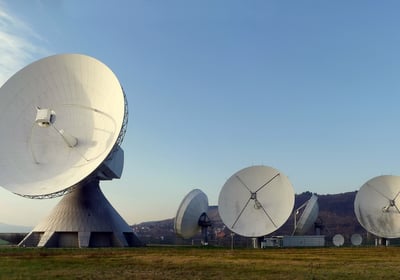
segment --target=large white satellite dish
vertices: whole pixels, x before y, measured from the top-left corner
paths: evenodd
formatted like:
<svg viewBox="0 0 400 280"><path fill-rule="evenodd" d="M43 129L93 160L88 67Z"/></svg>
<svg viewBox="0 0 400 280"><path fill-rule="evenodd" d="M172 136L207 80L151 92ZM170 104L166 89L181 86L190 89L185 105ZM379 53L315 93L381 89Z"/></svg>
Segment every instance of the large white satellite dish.
<svg viewBox="0 0 400 280"><path fill-rule="evenodd" d="M114 74L105 64L89 56L78 54L60 54L41 59L25 67L10 78L0 89L0 129L2 133L0 149L0 185L13 193L30 198L49 198L67 194L53 212L48 219L38 225L23 241L21 245L32 246L107 246L128 246L137 241L131 229L108 202L99 188L99 180L109 180L121 177L123 166L123 151L120 146L125 133L127 121L127 105L122 87Z"/></svg>
<svg viewBox="0 0 400 280"><path fill-rule="evenodd" d="M258 237L266 235L280 228L286 221L292 212L295 197L293 188L288 178L281 172L271 167L263 166L252 166L243 169L232 175L226 182L220 191L218 203L219 207L219 213L224 224L232 231L240 235L248 237Z"/></svg>
<svg viewBox="0 0 400 280"><path fill-rule="evenodd" d="M354 203L354 210L359 223L369 232L379 237L388 238L396 238L400 237L400 176L382 175L371 179L361 187L356 196Z"/></svg>
<svg viewBox="0 0 400 280"><path fill-rule="evenodd" d="M295 228L293 234L296 235L304 235L314 224L318 217L319 211L318 199L317 195L313 194L312 194L311 198L298 208L295 212L296 212L294 216L295 220ZM303 207L304 209L298 221L297 222L296 216L297 218L297 214Z"/></svg>
<svg viewBox="0 0 400 280"><path fill-rule="evenodd" d="M64 54L45 58L28 65L10 78L0 89L0 130L2 135L0 149L0 185L5 188L19 195L35 197L61 194L84 179L101 165L113 150L123 126L125 114L124 94L118 80L109 68L96 59L86 56L74 54Z"/></svg>
<svg viewBox="0 0 400 280"><path fill-rule="evenodd" d="M208 208L209 206L207 197L205 193L198 189L194 189L187 194L182 201L177 211L176 216L174 220L174 225L175 233L179 236L185 239L191 238L201 230L203 234L203 240L204 244L207 244L207 229L211 224L211 223L207 215Z"/></svg>

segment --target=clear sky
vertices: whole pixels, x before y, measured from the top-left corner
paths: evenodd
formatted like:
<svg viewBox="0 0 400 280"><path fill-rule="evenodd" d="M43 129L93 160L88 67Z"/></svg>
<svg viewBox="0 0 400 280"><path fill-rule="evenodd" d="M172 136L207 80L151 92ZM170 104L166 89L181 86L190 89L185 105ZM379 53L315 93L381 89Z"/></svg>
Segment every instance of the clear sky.
<svg viewBox="0 0 400 280"><path fill-rule="evenodd" d="M130 224L173 217L183 197L194 188L201 188L207 195L212 206L217 204L219 192L226 180L237 171L248 166L262 164L277 168L288 176L296 192L337 193L358 190L368 179L383 174L399 175L400 159L400 30L400 1L336 0L294 1L179 0L121 0L115 1L79 0L0 0L0 84L27 64L49 55L61 53L83 53L101 60L116 73L127 94L130 112L128 129L123 145L126 157L123 178L102 184L102 190L113 205ZM0 188L0 222L24 225L34 225L47 215L59 199L41 201L22 198Z"/></svg>

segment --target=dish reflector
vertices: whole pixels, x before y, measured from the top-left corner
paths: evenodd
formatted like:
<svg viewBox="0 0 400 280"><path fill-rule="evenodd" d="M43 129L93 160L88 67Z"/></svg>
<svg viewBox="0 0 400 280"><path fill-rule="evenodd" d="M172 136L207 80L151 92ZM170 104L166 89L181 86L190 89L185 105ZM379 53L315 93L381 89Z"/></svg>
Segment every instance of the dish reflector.
<svg viewBox="0 0 400 280"><path fill-rule="evenodd" d="M335 246L338 247L343 246L344 243L344 239L343 235L339 234L335 234L333 237L332 241Z"/></svg>
<svg viewBox="0 0 400 280"><path fill-rule="evenodd" d="M126 115L126 105L122 87L113 72L103 63L89 56L77 54L62 54L48 57L37 61L25 67L10 78L0 89L0 129L1 133L0 158L0 186L22 196L41 197L64 192L93 173L112 152L121 134Z"/></svg>
<svg viewBox="0 0 400 280"><path fill-rule="evenodd" d="M400 238L400 176L383 175L374 178L365 183L360 189L357 194L354 203L354 210L359 223L369 232L379 237L388 238Z"/></svg>
<svg viewBox="0 0 400 280"><path fill-rule="evenodd" d="M311 198L306 202L304 210L302 214L297 222L295 226L294 235L304 235L314 224L318 217L319 212L318 197L314 194L312 194ZM302 208L304 204L298 208L297 212L298 211Z"/></svg>
<svg viewBox="0 0 400 280"><path fill-rule="evenodd" d="M354 234L352 234L351 239L351 241L352 245L356 246L360 246L362 243L362 236L360 234L356 233Z"/></svg>
<svg viewBox="0 0 400 280"><path fill-rule="evenodd" d="M219 213L224 224L232 231L240 235L248 237L259 237L270 233L278 229L285 223L292 211L294 204L294 190L288 178L281 172L271 167L263 166L252 166L241 170L230 177L221 189L218 202L219 206Z"/></svg>
<svg viewBox="0 0 400 280"><path fill-rule="evenodd" d="M206 215L209 205L207 196L202 191L198 189L194 189L185 196L178 209L174 222L175 233L185 239L190 238L197 234L201 228L201 224L199 222L202 216L202 215Z"/></svg>

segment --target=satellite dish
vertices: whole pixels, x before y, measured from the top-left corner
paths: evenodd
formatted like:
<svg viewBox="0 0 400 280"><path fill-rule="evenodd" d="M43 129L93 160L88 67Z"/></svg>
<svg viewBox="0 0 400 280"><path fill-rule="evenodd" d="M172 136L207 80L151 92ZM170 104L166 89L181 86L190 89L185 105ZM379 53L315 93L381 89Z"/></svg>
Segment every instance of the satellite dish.
<svg viewBox="0 0 400 280"><path fill-rule="evenodd" d="M352 245L356 246L360 246L362 243L362 236L360 234L356 233L354 234L352 234L351 239L351 241Z"/></svg>
<svg viewBox="0 0 400 280"><path fill-rule="evenodd" d="M314 224L318 217L319 211L318 199L317 195L313 194L312 194L311 198L297 209L296 209L294 217L295 217L295 227L293 235L304 235ZM296 221L297 213L304 208L304 210L301 215L298 221Z"/></svg>
<svg viewBox="0 0 400 280"><path fill-rule="evenodd" d="M203 233L203 243L207 245L207 228L212 225L207 215L208 208L209 206L207 197L204 192L198 189L194 189L186 195L178 208L176 216L174 220L174 225L175 233L185 239L193 237L201 229Z"/></svg>
<svg viewBox="0 0 400 280"><path fill-rule="evenodd" d="M343 235L339 234L335 234L333 237L332 241L335 246L338 247L343 246L344 243L344 239Z"/></svg>
<svg viewBox="0 0 400 280"><path fill-rule="evenodd" d="M379 237L388 238L396 238L400 237L400 176L383 175L373 178L364 184L357 193L354 203L354 210L359 223L369 232Z"/></svg>
<svg viewBox="0 0 400 280"><path fill-rule="evenodd" d="M11 77L0 89L0 129L2 133L2 145L0 145L0 185L14 193L28 197L58 196L63 194L94 172L109 156L111 151L115 151L117 140L122 132L126 115L124 94L118 80L108 67L96 59L87 56L75 54L62 54L48 57L30 64Z"/></svg>
<svg viewBox="0 0 400 280"><path fill-rule="evenodd" d="M288 178L281 172L271 167L263 166L252 166L241 170L231 176L226 182L220 191L218 203L219 205L219 213L224 224L232 231L240 235L248 237L259 237L270 233L280 228L286 221L290 215L294 205L294 190Z"/></svg>
<svg viewBox="0 0 400 280"><path fill-rule="evenodd" d="M62 54L43 58L25 67L10 78L0 89L0 129L2 133L2 145L0 145L0 185L13 193L30 198L50 198L67 194L46 221L41 223L22 241L21 245L32 246L62 246L65 242L69 246L76 245L80 247L114 245L128 246L138 241L131 229L108 202L99 188L99 180L109 180L121 177L123 166L123 151L120 147L127 126L127 103L122 87L113 72L103 63L89 56L78 54Z"/></svg>

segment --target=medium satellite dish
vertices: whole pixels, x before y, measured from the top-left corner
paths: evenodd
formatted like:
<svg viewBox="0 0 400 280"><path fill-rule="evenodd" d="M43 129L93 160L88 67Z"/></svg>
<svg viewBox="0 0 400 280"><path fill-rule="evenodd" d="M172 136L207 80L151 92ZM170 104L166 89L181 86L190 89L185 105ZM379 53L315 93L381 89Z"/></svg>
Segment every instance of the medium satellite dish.
<svg viewBox="0 0 400 280"><path fill-rule="evenodd" d="M356 246L360 246L362 243L362 236L360 234L356 233L354 234L352 234L351 239L351 241L352 245Z"/></svg>
<svg viewBox="0 0 400 280"><path fill-rule="evenodd" d="M318 217L319 211L318 199L317 195L313 194L312 194L311 198L297 209L296 208L295 215L295 227L293 235L304 235L314 224ZM301 215L298 221L296 219L297 215L300 211L300 210L304 208L304 210Z"/></svg>
<svg viewBox="0 0 400 280"><path fill-rule="evenodd" d="M263 166L252 166L241 170L231 176L226 182L220 191L218 203L219 205L219 213L224 224L232 231L240 235L248 237L259 237L270 233L280 228L286 221L290 215L294 205L294 190L288 178L281 172L271 167Z"/></svg>
<svg viewBox="0 0 400 280"><path fill-rule="evenodd" d="M335 234L333 237L332 241L335 246L338 247L343 246L344 243L344 239L343 235L339 234Z"/></svg>
<svg viewBox="0 0 400 280"><path fill-rule="evenodd" d="M41 223L22 241L21 245L32 246L77 246L81 247L94 246L128 246L138 241L131 229L104 197L99 187L99 180L109 180L121 177L123 166L123 151L120 147L127 125L127 105L124 93L118 80L111 70L101 62L89 56L78 54L62 54L44 58L25 67L10 78L0 89L0 128L2 135L0 150L0 185L13 193L30 198L50 198L67 194L47 219Z"/></svg>
<svg viewBox="0 0 400 280"><path fill-rule="evenodd" d="M207 228L212 225L207 215L209 205L207 196L202 191L198 189L194 189L185 196L179 207L174 221L174 225L175 233L185 239L192 238L201 228L203 235L203 240L204 244L207 244Z"/></svg>
<svg viewBox="0 0 400 280"><path fill-rule="evenodd" d="M400 237L400 176L383 175L373 178L364 184L357 193L354 203L354 210L359 223L369 232L379 237L388 238L396 238Z"/></svg>

